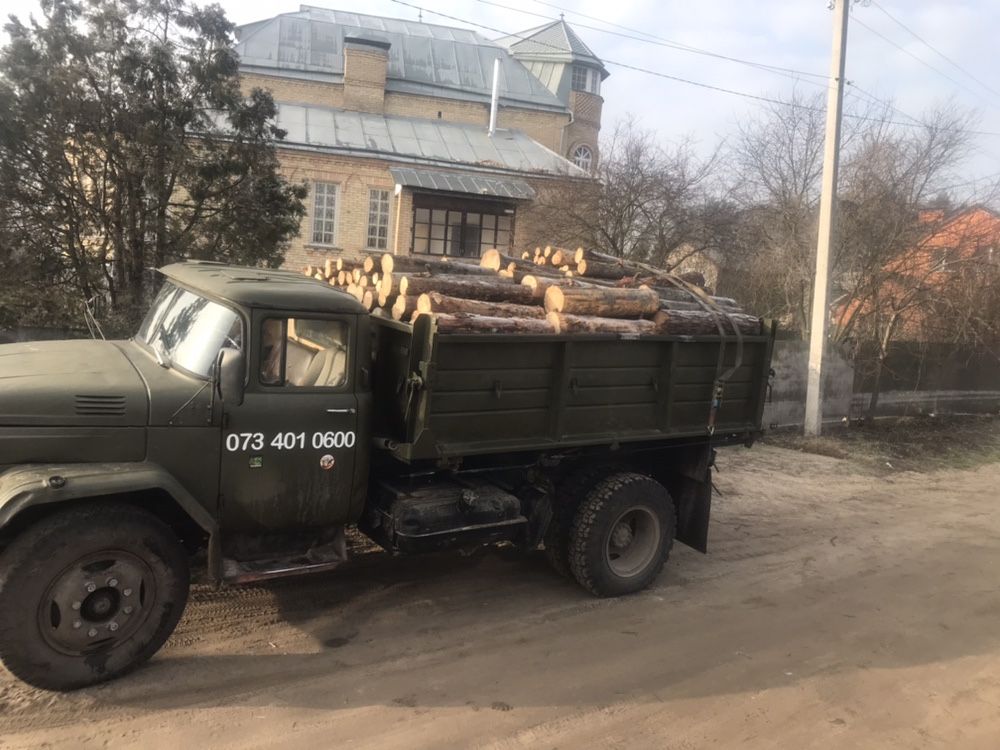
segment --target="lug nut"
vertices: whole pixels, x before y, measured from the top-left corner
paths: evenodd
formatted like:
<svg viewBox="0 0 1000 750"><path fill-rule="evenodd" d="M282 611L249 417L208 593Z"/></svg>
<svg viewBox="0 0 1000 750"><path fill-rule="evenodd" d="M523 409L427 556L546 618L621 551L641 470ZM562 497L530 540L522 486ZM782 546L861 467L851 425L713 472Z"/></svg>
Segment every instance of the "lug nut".
<svg viewBox="0 0 1000 750"><path fill-rule="evenodd" d="M118 585L118 581L116 578L112 578L107 581L107 585L111 587L117 587Z"/></svg>
<svg viewBox="0 0 1000 750"><path fill-rule="evenodd" d="M89 582L85 584L85 587L88 593L92 593L96 590L96 586L93 582Z"/></svg>
<svg viewBox="0 0 1000 750"><path fill-rule="evenodd" d="M132 589L128 588L124 588L122 592L124 596L130 596L132 592Z"/></svg>
<svg viewBox="0 0 1000 750"><path fill-rule="evenodd" d="M117 630L119 626L116 622L110 622L108 625L109 630L113 631Z"/></svg>
<svg viewBox="0 0 1000 750"><path fill-rule="evenodd" d="M97 631L95 628L91 628L88 632L88 636L92 638L97 636Z"/></svg>
<svg viewBox="0 0 1000 750"><path fill-rule="evenodd" d="M81 602L77 601L74 601L72 605L72 609L77 611L79 610L81 606Z"/></svg>
<svg viewBox="0 0 1000 750"><path fill-rule="evenodd" d="M82 622L78 620L74 621L72 626L74 629L78 629L82 626Z"/></svg>
<svg viewBox="0 0 1000 750"><path fill-rule="evenodd" d="M131 606L127 606L123 608L123 613L127 615L131 613L133 608Z"/></svg>

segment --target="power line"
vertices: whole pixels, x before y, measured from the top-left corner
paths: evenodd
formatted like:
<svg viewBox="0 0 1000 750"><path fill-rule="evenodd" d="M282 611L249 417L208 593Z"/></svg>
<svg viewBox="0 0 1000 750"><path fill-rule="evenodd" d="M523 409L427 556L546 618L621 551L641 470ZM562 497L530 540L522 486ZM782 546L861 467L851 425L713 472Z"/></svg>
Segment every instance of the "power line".
<svg viewBox="0 0 1000 750"><path fill-rule="evenodd" d="M633 32L627 33L577 22L573 24L578 27L631 40L728 61L781 74L789 74L794 77L804 76L827 80L826 75L739 58L688 45L655 35L608 22L593 16L567 11L593 20ZM522 9L490 0L475 0L479 3L517 12L554 22L560 19L548 15ZM540 3L557 9L559 7L546 3Z"/></svg>
<svg viewBox="0 0 1000 750"><path fill-rule="evenodd" d="M872 28L856 17L855 16L854 22L882 40L946 79L958 87L980 99L980 93L972 90L962 83L906 48Z"/></svg>
<svg viewBox="0 0 1000 750"><path fill-rule="evenodd" d="M908 26L894 16L876 0L872 0L872 4L881 12L900 27L931 50L948 63L995 96L1000 97L1000 92L998 92L980 79L971 72L953 60L927 41Z"/></svg>
<svg viewBox="0 0 1000 750"><path fill-rule="evenodd" d="M825 112L825 108L759 95L693 80L632 64L606 59L602 59L603 64L646 74L680 83L761 102L821 113ZM403 0L390 0L394 3L459 23L483 29L504 37L509 37L525 40L530 38L520 34L508 32L491 26L420 6ZM896 120L878 120L886 123L907 127L927 127L912 117L915 122L907 122ZM1000 136L999 131L979 131L962 129L962 131L973 135ZM874 122L876 118L846 113L843 116L861 122L867 121ZM556 50L563 51L560 47L533 39L533 42ZM957 129L944 128L953 131Z"/></svg>

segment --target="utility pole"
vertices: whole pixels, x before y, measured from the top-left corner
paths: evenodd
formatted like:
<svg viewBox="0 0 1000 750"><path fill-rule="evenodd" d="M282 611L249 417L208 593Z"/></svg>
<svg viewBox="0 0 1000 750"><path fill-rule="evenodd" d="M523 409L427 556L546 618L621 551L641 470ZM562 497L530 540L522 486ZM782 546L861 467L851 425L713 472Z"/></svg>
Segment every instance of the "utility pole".
<svg viewBox="0 0 1000 750"><path fill-rule="evenodd" d="M830 83L828 94L825 143L819 219L819 226L811 319L805 418L805 434L815 436L820 435L822 427L823 385L823 362L826 339L828 310L830 250L836 213L838 169L841 134L842 109L845 79L846 47L850 5L850 0L833 0L834 19Z"/></svg>

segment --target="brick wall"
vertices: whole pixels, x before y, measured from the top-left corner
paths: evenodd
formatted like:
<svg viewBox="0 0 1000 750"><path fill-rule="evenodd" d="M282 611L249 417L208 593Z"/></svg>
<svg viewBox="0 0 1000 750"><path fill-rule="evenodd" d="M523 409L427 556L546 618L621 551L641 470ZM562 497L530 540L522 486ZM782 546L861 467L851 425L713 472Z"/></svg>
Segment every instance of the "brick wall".
<svg viewBox="0 0 1000 750"><path fill-rule="evenodd" d="M395 233L397 198L393 195L394 181L388 170L389 164L380 160L342 157L288 149L278 149L282 173L289 181L297 183L306 182L311 189L306 201L307 213L302 222L299 236L293 239L286 254L285 265L292 268L319 264L328 257L342 255L356 255L367 250L369 207L369 189L376 188L388 190L390 195L388 248L391 252ZM323 246L312 243L314 204L313 184L317 181L337 183L336 220L335 240L333 246ZM403 201L401 217L400 238L407 237L407 248L412 218L412 202Z"/></svg>
<svg viewBox="0 0 1000 750"><path fill-rule="evenodd" d="M395 183L388 169L394 165L391 161L320 154L286 148L278 150L282 174L293 183L307 182L311 190L306 200L307 213L302 222L300 234L291 243L286 253L285 266L296 269L309 265L321 265L327 257L355 256L367 251L392 253L396 238L397 215L399 220L398 248L399 254L409 254L411 242L413 213L413 196L409 189L404 188L400 196L392 195ZM331 246L319 245L312 242L314 203L313 185L318 181L338 184L337 195L335 243ZM553 242L543 217L532 202L519 201L516 208L514 241L516 250L529 249ZM368 248L369 192L373 187L390 191L389 229L387 247L384 251ZM544 178L526 178L540 196L554 181Z"/></svg>
<svg viewBox="0 0 1000 750"><path fill-rule="evenodd" d="M344 55L344 78L343 91L344 107L350 110L382 114L384 110L384 102L387 60L387 49L376 46L370 46L346 40Z"/></svg>
<svg viewBox="0 0 1000 750"><path fill-rule="evenodd" d="M573 151L580 145L584 144L591 147L596 163L599 147L599 138L603 101L601 97L585 92L573 90L571 94L569 104L574 113L574 121L566 128L563 155L572 160Z"/></svg>

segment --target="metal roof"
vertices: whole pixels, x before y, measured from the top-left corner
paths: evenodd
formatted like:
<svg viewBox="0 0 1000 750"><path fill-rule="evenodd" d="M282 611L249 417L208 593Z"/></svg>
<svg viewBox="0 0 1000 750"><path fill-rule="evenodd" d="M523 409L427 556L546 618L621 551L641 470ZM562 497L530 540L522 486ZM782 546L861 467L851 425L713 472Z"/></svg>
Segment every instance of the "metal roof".
<svg viewBox="0 0 1000 750"><path fill-rule="evenodd" d="M504 48L471 30L320 8L303 5L297 13L289 13L239 27L237 49L244 69L280 70L282 75L304 77L343 77L344 37L360 37L389 43L386 89L390 91L421 92L488 102L491 94L493 65L496 58L501 59L500 100L551 110L566 111L566 105L556 97Z"/></svg>
<svg viewBox="0 0 1000 750"><path fill-rule="evenodd" d="M406 168L390 168L390 172L396 183L407 187L466 194L527 200L533 199L536 194L534 189L522 179L504 179L488 177L473 173L451 173L427 170Z"/></svg>
<svg viewBox="0 0 1000 750"><path fill-rule="evenodd" d="M193 290L244 307L257 307L301 311L363 314L368 310L352 296L325 283L294 271L235 266L205 261L190 261L168 265L159 270L167 278Z"/></svg>
<svg viewBox="0 0 1000 750"><path fill-rule="evenodd" d="M491 138L485 126L366 113L314 106L278 103L277 124L288 132L282 147L307 147L325 151L411 162L432 166L464 165L487 170L589 178L588 173L518 130L498 129Z"/></svg>
<svg viewBox="0 0 1000 750"><path fill-rule="evenodd" d="M560 19L516 34L500 38L495 42L507 48L518 58L584 62L592 64L601 70L604 78L608 75L601 60L564 20Z"/></svg>

